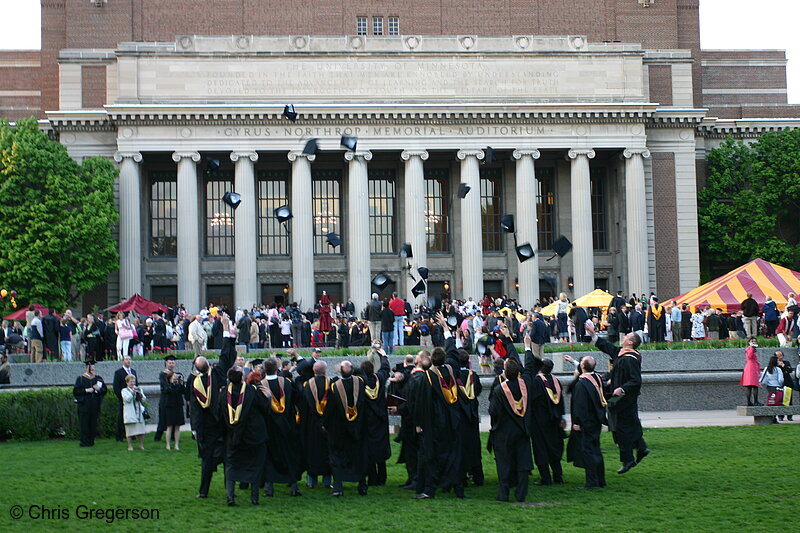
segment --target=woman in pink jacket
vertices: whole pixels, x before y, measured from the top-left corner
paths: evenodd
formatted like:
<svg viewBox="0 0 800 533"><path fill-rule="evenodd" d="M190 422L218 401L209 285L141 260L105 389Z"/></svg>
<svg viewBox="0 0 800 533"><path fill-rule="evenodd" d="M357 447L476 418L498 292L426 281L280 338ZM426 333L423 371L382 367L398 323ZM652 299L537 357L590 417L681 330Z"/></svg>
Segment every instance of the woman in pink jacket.
<svg viewBox="0 0 800 533"><path fill-rule="evenodd" d="M747 406L757 406L764 405L758 402L758 393L760 385L759 378L761 369L758 360L758 355L756 349L758 345L755 337L748 338L749 344L746 350L746 362L740 382L740 385L746 387Z"/></svg>

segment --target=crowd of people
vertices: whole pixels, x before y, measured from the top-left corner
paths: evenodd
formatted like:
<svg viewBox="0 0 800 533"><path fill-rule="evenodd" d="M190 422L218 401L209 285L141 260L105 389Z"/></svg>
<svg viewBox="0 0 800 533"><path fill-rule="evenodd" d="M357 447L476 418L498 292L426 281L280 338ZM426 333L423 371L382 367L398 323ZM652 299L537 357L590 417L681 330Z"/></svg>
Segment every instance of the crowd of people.
<svg viewBox="0 0 800 533"><path fill-rule="evenodd" d="M563 292L551 302L555 310L550 317L542 314L543 307L539 302L530 310L523 310L512 297L453 300L443 299L434 309L420 303L413 306L395 293L383 300L375 293L357 317L352 300L333 304L324 292L315 307L304 312L294 302L285 306L276 303L232 310L211 303L193 316L182 305L147 316L122 313L90 313L77 319L69 309L60 317L51 308L45 317L31 305L25 323L4 321L0 334L0 353L29 353L32 363L47 360L120 360L125 356L142 357L150 353L166 354L176 350L192 350L197 354L222 348L225 338L230 337L247 351L307 347L334 348L369 347L377 338L389 355L399 346L410 345L429 349L443 343L445 331L434 318L434 313L441 312L454 332L458 346L470 353L479 353L482 373L490 373L494 361L504 354L504 345L497 340L501 326L507 326L514 343L521 343L525 334L533 336L536 351L548 343L591 342L591 331L598 331L613 344L632 331L645 343L749 338L758 335L777 338L782 348L800 342L799 310L794 293L788 293L786 307L780 310L770 295L760 304L748 293L739 311L727 314L709 306L690 307L675 301L663 306L653 293L648 297L625 297L620 290L607 307L581 307L570 301ZM2 372L0 380L5 380L10 372Z"/></svg>
<svg viewBox="0 0 800 533"><path fill-rule="evenodd" d="M443 332L441 345L405 357L394 369L377 338L365 361L358 368L346 360L336 366L336 377L328 378L327 365L316 348L308 359L290 349L285 360L272 357L247 361L235 349L235 336L225 336L219 361L212 365L202 354L195 357L193 373L185 380L174 369L174 356L167 356L161 381L162 399L158 414L163 427L177 429L184 423L183 412L187 405L201 463L198 497L207 498L214 472L223 464L227 503L235 506L237 487L250 493L251 503L258 505L260 494L273 495L277 485L287 485L290 495L299 496L303 473L306 487L326 486L335 498L344 495L344 483L356 483L358 494L366 496L370 486L387 484L386 463L390 458L389 415L398 415L401 421L399 462L405 465L407 478L401 487L414 492L416 499L434 498L439 490L463 498L468 484L483 485L484 473L479 427L478 398L483 392L479 376L470 367L469 353L458 344L458 325L453 326L442 312L432 318ZM637 400L641 383L641 357L636 350L641 340L636 333L627 334L617 348L590 329L591 340L612 358L612 370L607 374L596 374L594 357L588 356L575 362L575 379L565 388L552 373L553 363L537 354L530 332L524 334L525 355L522 360L514 348L511 328L501 324L497 341L506 347L488 393L491 422L489 449L494 455L498 476L497 500L525 501L534 464L540 475L536 485L564 484L562 461L567 436L567 460L585 471L585 490L606 486L599 436L603 426L608 425L620 450L620 474L626 473L649 454L639 422ZM143 449L144 397L127 354L114 377L113 389L120 399L118 439L123 427L130 451L136 438ZM81 446L92 446L102 397L108 392L102 378L94 374L94 361L86 361L86 372L76 380L74 391L81 420ZM566 427L564 392L572 394L571 427ZM179 431L167 431L167 445L179 449Z"/></svg>

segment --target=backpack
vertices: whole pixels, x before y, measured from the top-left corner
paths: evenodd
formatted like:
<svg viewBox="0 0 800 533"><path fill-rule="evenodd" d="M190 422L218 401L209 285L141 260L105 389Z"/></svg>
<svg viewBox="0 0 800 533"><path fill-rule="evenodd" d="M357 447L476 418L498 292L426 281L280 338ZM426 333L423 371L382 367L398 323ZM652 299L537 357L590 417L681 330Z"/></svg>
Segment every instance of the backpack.
<svg viewBox="0 0 800 533"><path fill-rule="evenodd" d="M422 324L420 328L420 334L423 336L428 336L430 333L430 329L428 325L429 324Z"/></svg>

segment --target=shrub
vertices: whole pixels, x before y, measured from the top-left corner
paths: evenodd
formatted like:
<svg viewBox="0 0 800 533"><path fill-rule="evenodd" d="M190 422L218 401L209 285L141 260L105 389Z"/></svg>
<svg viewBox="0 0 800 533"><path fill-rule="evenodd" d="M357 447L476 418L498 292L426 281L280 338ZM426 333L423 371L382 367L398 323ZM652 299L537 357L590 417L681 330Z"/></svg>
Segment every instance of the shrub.
<svg viewBox="0 0 800 533"><path fill-rule="evenodd" d="M0 393L0 438L31 441L57 438L78 439L80 428L77 410L71 388L54 387L43 389ZM115 434L117 411L117 400L111 390L105 396L102 405L98 429L101 437L110 437Z"/></svg>

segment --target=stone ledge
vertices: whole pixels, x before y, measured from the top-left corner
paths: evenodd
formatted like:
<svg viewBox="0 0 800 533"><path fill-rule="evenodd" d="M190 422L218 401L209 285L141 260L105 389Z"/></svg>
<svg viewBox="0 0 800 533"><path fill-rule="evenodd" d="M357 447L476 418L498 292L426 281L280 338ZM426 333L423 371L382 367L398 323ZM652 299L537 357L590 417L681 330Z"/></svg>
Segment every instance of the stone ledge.
<svg viewBox="0 0 800 533"><path fill-rule="evenodd" d="M771 417L781 415L800 415L800 405L794 405L790 406L737 406L737 416Z"/></svg>

